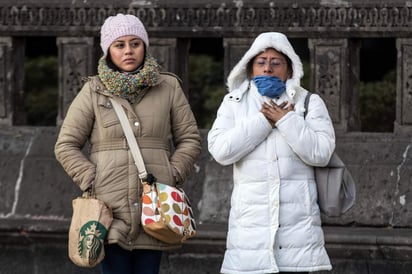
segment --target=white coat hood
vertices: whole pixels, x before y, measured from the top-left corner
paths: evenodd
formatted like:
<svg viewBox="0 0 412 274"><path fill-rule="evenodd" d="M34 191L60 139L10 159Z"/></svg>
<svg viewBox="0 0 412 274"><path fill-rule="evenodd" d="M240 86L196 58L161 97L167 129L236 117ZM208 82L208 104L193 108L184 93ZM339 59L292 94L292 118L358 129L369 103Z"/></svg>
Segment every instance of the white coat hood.
<svg viewBox="0 0 412 274"><path fill-rule="evenodd" d="M292 99L296 93L295 88L300 86L300 79L304 76L302 63L299 57L295 52L292 46L287 38L284 34L276 32L267 32L259 35L254 41L249 49L235 66L230 73L227 80L227 85L229 92L239 88L242 83L249 78L247 70L248 63L257 55L269 48L272 48L284 54L289 57L292 63L292 67L293 73L291 78L286 81L286 93Z"/></svg>

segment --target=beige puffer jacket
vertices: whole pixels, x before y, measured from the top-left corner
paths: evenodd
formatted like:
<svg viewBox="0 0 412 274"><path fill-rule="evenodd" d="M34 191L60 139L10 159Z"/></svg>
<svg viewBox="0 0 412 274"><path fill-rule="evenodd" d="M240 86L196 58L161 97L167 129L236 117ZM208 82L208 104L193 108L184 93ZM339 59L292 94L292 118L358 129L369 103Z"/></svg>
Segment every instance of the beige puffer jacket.
<svg viewBox="0 0 412 274"><path fill-rule="evenodd" d="M127 144L122 128L109 99L112 95L108 93L99 78L95 77L90 77L72 103L61 128L55 147L55 154L57 159L71 178L83 191L90 187L93 182L97 197L103 200L113 211L114 219L108 234L108 242L118 244L126 249L150 249L165 250L179 247L179 245L171 245L163 243L145 234L140 224L141 210L141 195L142 189L138 179L137 169ZM161 182L173 185L186 179L193 167L195 162L201 151L201 143L199 131L193 114L177 78L173 75L162 73L158 83L153 87L142 92L137 101L132 105L122 98L115 96L116 100L124 106L144 159L147 172L153 174ZM85 156L81 151L88 140L90 144L89 156Z"/></svg>

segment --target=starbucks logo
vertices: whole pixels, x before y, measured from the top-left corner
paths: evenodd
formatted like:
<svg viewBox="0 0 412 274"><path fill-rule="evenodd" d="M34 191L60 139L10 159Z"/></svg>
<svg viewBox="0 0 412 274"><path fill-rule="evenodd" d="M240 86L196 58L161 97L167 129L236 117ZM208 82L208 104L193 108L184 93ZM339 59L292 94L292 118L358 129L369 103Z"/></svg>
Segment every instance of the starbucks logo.
<svg viewBox="0 0 412 274"><path fill-rule="evenodd" d="M84 258L88 258L92 262L97 260L102 249L104 241L107 231L105 227L100 223L96 221L90 221L83 225L80 230L78 245L78 250L80 257Z"/></svg>

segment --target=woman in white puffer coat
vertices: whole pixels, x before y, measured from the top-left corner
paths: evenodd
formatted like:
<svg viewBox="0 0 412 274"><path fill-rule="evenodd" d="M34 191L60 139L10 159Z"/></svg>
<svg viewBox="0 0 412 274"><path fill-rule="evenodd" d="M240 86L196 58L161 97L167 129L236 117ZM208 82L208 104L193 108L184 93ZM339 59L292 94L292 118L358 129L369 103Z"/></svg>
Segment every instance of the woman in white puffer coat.
<svg viewBox="0 0 412 274"><path fill-rule="evenodd" d="M229 74L227 82L229 93L225 96L217 113L217 117L208 135L208 149L217 162L223 165L233 165L234 188L232 193L227 240L227 246L221 271L223 273L243 273L251 274L296 272L303 273L332 269L330 261L324 246L324 237L321 225L320 211L317 202L317 193L313 166L326 166L335 148L335 137L333 125L323 100L315 93L310 99L306 120L304 116L304 99L308 92L299 85L303 74L302 63L284 34L273 32L259 34L249 49Z"/></svg>

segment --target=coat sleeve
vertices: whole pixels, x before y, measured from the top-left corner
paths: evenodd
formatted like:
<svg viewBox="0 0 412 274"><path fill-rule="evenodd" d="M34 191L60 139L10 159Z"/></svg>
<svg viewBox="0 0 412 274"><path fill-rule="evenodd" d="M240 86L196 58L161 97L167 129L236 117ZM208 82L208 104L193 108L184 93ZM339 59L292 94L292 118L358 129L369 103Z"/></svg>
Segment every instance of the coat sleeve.
<svg viewBox="0 0 412 274"><path fill-rule="evenodd" d="M223 165L229 165L238 161L255 149L261 142L265 140L272 130L272 127L263 114L258 112L246 118L248 119L236 120L235 108L241 108L241 102L235 102L228 100L228 96L227 94L218 110L217 116L208 135L208 150L217 162Z"/></svg>
<svg viewBox="0 0 412 274"><path fill-rule="evenodd" d="M318 94L313 94L310 98L306 119L294 112L289 112L276 123L276 126L281 134L294 152L299 156L302 161L309 165L316 166L326 166L335 149L335 135L333 125L325 104Z"/></svg>
<svg viewBox="0 0 412 274"><path fill-rule="evenodd" d="M171 118L173 141L175 149L171 157L170 162L174 169L173 171L177 182L184 182L191 172L198 157L201 151L201 139L199 130L192 110L178 80L176 78L174 89L174 96L172 97Z"/></svg>
<svg viewBox="0 0 412 274"><path fill-rule="evenodd" d="M94 114L90 88L88 82L85 85L73 101L69 108L60 130L55 147L55 156L66 172L79 187L84 191L91 185L94 180L96 172L95 165L89 161L87 157L83 154L82 150L91 132L94 122Z"/></svg>

